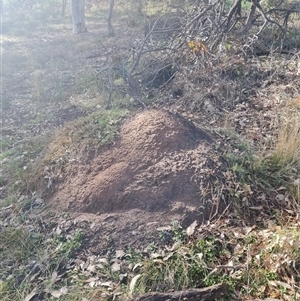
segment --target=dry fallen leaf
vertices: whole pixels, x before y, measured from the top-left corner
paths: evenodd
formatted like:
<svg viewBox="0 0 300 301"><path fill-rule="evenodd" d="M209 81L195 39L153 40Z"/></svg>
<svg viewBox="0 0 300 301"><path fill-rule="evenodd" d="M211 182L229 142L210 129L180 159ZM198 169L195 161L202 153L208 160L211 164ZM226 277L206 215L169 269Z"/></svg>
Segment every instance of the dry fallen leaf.
<svg viewBox="0 0 300 301"><path fill-rule="evenodd" d="M114 256L118 259L121 259L126 255L124 251L122 250L116 250L116 255Z"/></svg>
<svg viewBox="0 0 300 301"><path fill-rule="evenodd" d="M186 232L188 236L190 236L194 234L196 226L197 226L197 222L196 220L187 228Z"/></svg>
<svg viewBox="0 0 300 301"><path fill-rule="evenodd" d="M279 201L283 201L285 198L286 197L282 194L278 194L276 197L277 200Z"/></svg>
<svg viewBox="0 0 300 301"><path fill-rule="evenodd" d="M87 279L86 278L85 283L89 283L94 282L100 279L97 277L91 277Z"/></svg>
<svg viewBox="0 0 300 301"><path fill-rule="evenodd" d="M50 291L50 293L53 297L58 299L59 298L63 295L62 292L61 292L58 290L52 290L54 291Z"/></svg>
<svg viewBox="0 0 300 301"><path fill-rule="evenodd" d="M136 263L132 269L132 271L134 271L140 267L144 266L143 265L142 263L137 263L137 265Z"/></svg>
<svg viewBox="0 0 300 301"><path fill-rule="evenodd" d="M134 291L136 284L138 280L141 276L141 274L137 274L139 275L134 276L131 281L129 287L130 294L132 294Z"/></svg>
<svg viewBox="0 0 300 301"><path fill-rule="evenodd" d="M104 287L113 288L113 283L111 281L107 281L105 282L100 282L99 285Z"/></svg>
<svg viewBox="0 0 300 301"><path fill-rule="evenodd" d="M119 272L121 269L121 265L119 263L115 262L111 267L111 271L114 272Z"/></svg>
<svg viewBox="0 0 300 301"><path fill-rule="evenodd" d="M166 226L164 227L159 227L155 230L160 231L171 231L172 230L171 226Z"/></svg>
<svg viewBox="0 0 300 301"><path fill-rule="evenodd" d="M25 297L24 301L31 301L37 294L36 290L34 289L30 294Z"/></svg>

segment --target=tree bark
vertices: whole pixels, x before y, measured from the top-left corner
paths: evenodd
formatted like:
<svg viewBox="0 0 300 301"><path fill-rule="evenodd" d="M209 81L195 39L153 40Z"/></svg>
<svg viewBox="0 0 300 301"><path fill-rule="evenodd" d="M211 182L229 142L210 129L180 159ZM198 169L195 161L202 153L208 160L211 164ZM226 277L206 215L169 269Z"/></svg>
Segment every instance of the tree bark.
<svg viewBox="0 0 300 301"><path fill-rule="evenodd" d="M71 0L71 8L73 24L73 33L77 34L82 33L87 31L87 29L85 23L85 0Z"/></svg>

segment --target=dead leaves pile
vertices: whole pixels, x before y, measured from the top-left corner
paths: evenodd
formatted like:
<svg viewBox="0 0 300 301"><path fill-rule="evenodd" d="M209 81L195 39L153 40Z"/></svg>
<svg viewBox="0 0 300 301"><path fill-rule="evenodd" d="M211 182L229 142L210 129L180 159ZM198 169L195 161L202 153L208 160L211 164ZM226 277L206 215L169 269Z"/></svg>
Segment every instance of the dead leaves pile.
<svg viewBox="0 0 300 301"><path fill-rule="evenodd" d="M37 298L44 300L51 298L62 300L72 300L81 296L79 300L112 300L133 298L137 292L142 293L154 289L153 280L157 283L156 290L168 290L162 281L166 280L171 285L168 289L185 289L191 287L203 287L223 282L227 283L239 298L247 299L268 297L287 301L300 299L300 225L299 220L290 225L280 226L271 220L265 222L266 228L247 227L239 220L232 217L200 225L195 221L185 229L173 226L156 228L160 235L173 235L173 244L163 247L153 246L140 250L130 249L108 250L102 254L90 254L88 249L84 249L84 238L86 229L78 222L63 216L55 216L46 220L34 219L40 209L32 201L32 206L24 205L27 221L15 226L33 234L34 237L44 236L39 250L31 249L31 255L21 262L16 262L10 273L2 273L0 283L2 300L10 300L3 298L9 295L11 299L31 301ZM2 217L6 216L5 221L12 221L13 207L2 209ZM2 234L14 224L5 222L0 230ZM156 275L163 274L168 275L168 279L150 279ZM23 285L27 286L22 296L15 297L14 292L20 292ZM173 276L180 271L182 279L178 283ZM9 294L4 289L9 282L11 286ZM177 267L183 267L183 273ZM193 276L202 276L192 280ZM198 273L187 273L192 270ZM177 286L171 287L175 282ZM4 251L3 245L0 252Z"/></svg>
<svg viewBox="0 0 300 301"><path fill-rule="evenodd" d="M203 287L221 282L227 282L237 297L245 299L258 298L271 298L283 300L299 300L300 296L299 286L300 282L300 252L299 248L300 238L299 223L283 227L277 225L270 221L268 229L259 229L254 226L250 227L233 225L234 221L229 219L213 223L208 223L199 227L195 221L184 231L187 239L183 242L178 241L171 247L167 247L150 255L150 259L144 260L140 266L139 273L134 277L130 286L132 291L137 287L139 291L145 292L154 290L165 289L170 285L169 289L175 289L179 290L189 288L196 284L196 287ZM179 284L176 280L177 272L180 272L181 278L189 277L188 270L195 270L202 266L203 279L181 279L179 287L173 287ZM203 242L201 248L194 246L199 246L199 242ZM161 279L156 278L162 275ZM179 267L183 267L181 271Z"/></svg>

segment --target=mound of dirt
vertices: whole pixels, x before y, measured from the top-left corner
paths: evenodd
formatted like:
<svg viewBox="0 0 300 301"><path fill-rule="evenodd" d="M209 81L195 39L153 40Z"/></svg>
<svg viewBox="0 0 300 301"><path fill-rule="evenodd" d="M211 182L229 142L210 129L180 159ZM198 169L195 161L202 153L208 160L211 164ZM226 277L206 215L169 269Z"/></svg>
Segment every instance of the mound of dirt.
<svg viewBox="0 0 300 301"><path fill-rule="evenodd" d="M78 212L103 214L115 212L119 213L134 209L138 209L150 212L182 210L182 206L192 206L196 209L200 208L204 217L208 217L212 208L212 197L208 191L210 186L217 178L220 162L218 157L212 150L213 139L211 135L196 127L181 116L158 110L149 110L135 115L124 123L120 130L120 136L117 142L104 150L88 164L80 166L70 174L65 175L63 181L59 183L55 194L50 197L48 202L57 208L66 209Z"/></svg>

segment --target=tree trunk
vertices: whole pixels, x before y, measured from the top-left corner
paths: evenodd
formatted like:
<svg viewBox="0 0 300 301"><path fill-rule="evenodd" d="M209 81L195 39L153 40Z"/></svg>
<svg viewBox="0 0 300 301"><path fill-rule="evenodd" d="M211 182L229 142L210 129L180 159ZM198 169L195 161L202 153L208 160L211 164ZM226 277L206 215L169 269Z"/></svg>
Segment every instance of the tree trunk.
<svg viewBox="0 0 300 301"><path fill-rule="evenodd" d="M248 33L253 24L253 20L255 15L256 10L256 6L253 4L252 3L251 8L249 14L246 21L246 24L243 30L243 34L245 37Z"/></svg>
<svg viewBox="0 0 300 301"><path fill-rule="evenodd" d="M67 0L62 0L62 12L61 10L62 14L62 18L63 17L65 16L66 8L66 4Z"/></svg>
<svg viewBox="0 0 300 301"><path fill-rule="evenodd" d="M73 24L73 33L77 34L82 33L87 31L85 24L85 0L71 0L71 8Z"/></svg>
<svg viewBox="0 0 300 301"><path fill-rule="evenodd" d="M107 20L108 32L108 36L114 36L114 28L113 28L111 20L112 20L112 15L114 4L114 0L110 0L108 15Z"/></svg>
<svg viewBox="0 0 300 301"><path fill-rule="evenodd" d="M142 0L138 0L138 13L141 15L143 15L143 10L142 12L143 6Z"/></svg>
<svg viewBox="0 0 300 301"><path fill-rule="evenodd" d="M230 31L231 25L231 21L234 15L238 15L241 16L241 4L242 0L235 0L230 9L230 10L228 14L227 21L227 25L226 32Z"/></svg>

